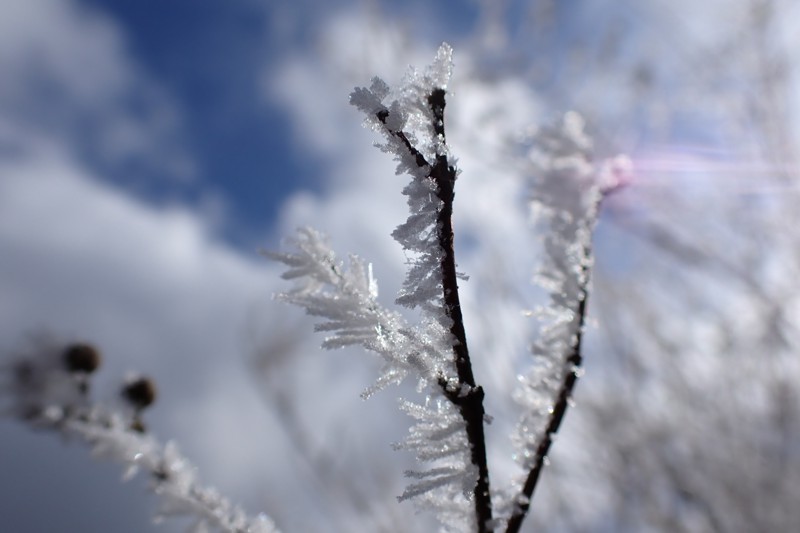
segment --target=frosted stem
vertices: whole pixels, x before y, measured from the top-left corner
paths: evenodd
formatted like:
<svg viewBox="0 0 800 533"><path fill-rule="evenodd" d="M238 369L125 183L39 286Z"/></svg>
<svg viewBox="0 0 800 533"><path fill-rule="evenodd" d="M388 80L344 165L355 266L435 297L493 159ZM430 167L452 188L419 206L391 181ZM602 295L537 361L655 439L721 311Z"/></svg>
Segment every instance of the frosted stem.
<svg viewBox="0 0 800 533"><path fill-rule="evenodd" d="M410 142L404 132L391 130L387 122L389 113L381 109L375 115L391 134L403 144L420 168L428 168L428 178L436 183L436 195L441 202L437 215L437 234L439 246L443 253L441 261L442 287L445 313L451 321L450 331L454 338L453 350L459 386L454 388L442 377L439 382L445 396L458 407L461 415L466 424L466 431L471 450L471 461L478 471L478 478L474 491L476 520L479 533L491 532L492 509L484 430L485 411L483 405L484 392L475 382L469 354L458 289L458 280L454 250L454 235L452 221L454 190L457 173L455 167L449 164L447 156L441 153L436 154L435 163L431 165L419 151ZM446 91L442 88L434 88L426 100L433 114L434 133L445 143L444 113Z"/></svg>
<svg viewBox="0 0 800 533"><path fill-rule="evenodd" d="M532 466L519 493L515 499L516 504L514 513L508 521L506 533L518 533L529 509L533 493L536 487L554 436L558 431L568 408L583 360L582 353L582 342L587 310L588 290L590 279L590 270L593 263L591 237L582 248L583 255L581 267L577 309L575 310L574 321L575 341L570 352L564 361L565 368L571 369L564 373L563 380L558 390L557 396L542 439L536 448ZM587 222L591 229L594 224L604 194L608 194L610 190L600 195L592 216Z"/></svg>

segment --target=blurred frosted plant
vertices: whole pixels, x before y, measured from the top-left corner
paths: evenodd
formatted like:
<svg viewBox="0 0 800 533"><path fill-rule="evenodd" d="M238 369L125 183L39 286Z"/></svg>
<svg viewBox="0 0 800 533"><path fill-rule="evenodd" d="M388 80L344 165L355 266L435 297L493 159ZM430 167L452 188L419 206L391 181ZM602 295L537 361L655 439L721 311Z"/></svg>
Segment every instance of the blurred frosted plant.
<svg viewBox="0 0 800 533"><path fill-rule="evenodd" d="M559 428L580 364L580 339L585 317L591 255L591 235L603 194L618 185L624 159L597 169L590 160L591 144L579 115L570 112L557 127L540 130L532 153L537 179L531 209L550 224L544 242L546 259L537 279L551 293L551 305L541 313L551 317L534 349L535 361L516 395L524 410L515 439L525 474L520 482L496 495L499 513L494 515L484 433L484 393L473 376L458 291L458 280L465 277L455 269L452 220L454 188L459 172L446 141L444 115L448 83L452 68L452 49L443 43L432 65L423 72L412 70L396 90L377 77L351 94L351 103L366 115L365 125L382 134L385 141L377 147L395 156L398 174L408 174L412 181L403 189L411 214L392 234L409 256L407 275L395 303L420 311L418 325L408 326L398 314L380 307L370 265L353 256L345 269L318 232L302 228L290 242L293 252L267 254L289 267L282 277L296 281L295 287L277 297L306 309L309 314L326 319L315 329L332 333L322 342L325 349L358 344L382 356L386 365L373 391L412 374L419 379L419 392L426 394L424 403L401 402L401 408L416 420L407 438L394 447L414 451L419 461L432 464L427 470L406 472L413 481L398 499L412 499L434 510L447 531L517 531L525 514L554 432Z"/></svg>
<svg viewBox="0 0 800 533"><path fill-rule="evenodd" d="M75 343L65 348L43 335L33 340L28 353L22 354L19 358L3 367L0 391L4 397L3 413L27 420L34 421L44 416L47 409L52 406L58 406L62 409L76 409L86 405L86 399L89 392L89 376L101 365L101 355L93 346L83 343Z"/></svg>
<svg viewBox="0 0 800 533"><path fill-rule="evenodd" d="M533 167L530 206L533 221L541 232L544 252L543 262L533 280L548 292L549 304L530 313L543 321L539 336L532 348L533 366L521 376L514 397L523 409L513 439L516 449L516 457L524 473L516 480L504 512L509 520L509 531L517 531L525 515L555 434L559 428L572 396L575 383L581 372L582 356L581 346L586 317L592 256L592 237L602 198L627 182L632 165L626 157L618 156L599 165L592 163L592 141L584 131L584 121L576 112L568 112L556 125L539 129L533 137L529 156Z"/></svg>
<svg viewBox="0 0 800 533"><path fill-rule="evenodd" d="M203 487L197 478L196 468L182 456L174 442L163 444L147 433L141 418L141 412L154 402L156 395L155 385L148 377L130 376L121 387L120 394L126 405L116 409L94 401L90 398L90 377L102 361L98 350L89 344L79 343L68 345L46 337L38 337L27 350L2 368L3 413L37 428L59 433L67 440L76 440L90 447L94 456L121 464L125 469L124 479L130 479L140 470L149 475L151 491L162 499L156 521L172 516L184 516L194 521L189 531L200 533L210 531L229 533L273 533L279 531L264 514L254 519L211 488Z"/></svg>

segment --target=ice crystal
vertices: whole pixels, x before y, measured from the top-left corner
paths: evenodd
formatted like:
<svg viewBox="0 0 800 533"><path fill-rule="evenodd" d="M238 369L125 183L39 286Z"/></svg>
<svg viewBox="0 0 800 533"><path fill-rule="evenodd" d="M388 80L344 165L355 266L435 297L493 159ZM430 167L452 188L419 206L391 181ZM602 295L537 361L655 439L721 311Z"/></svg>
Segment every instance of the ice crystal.
<svg viewBox="0 0 800 533"><path fill-rule="evenodd" d="M357 256L351 256L347 266L336 258L323 234L310 228L301 228L289 243L295 249L291 252L283 253L266 252L267 256L288 266L282 277L297 281L293 290L276 295L280 299L306 309L307 313L325 319L315 326L315 330L328 333L322 344L323 348L333 349L358 344L383 358L384 366L376 383L364 393L365 397L391 384L400 382L411 373L427 383L436 382L440 377L452 375L451 364L442 352L441 341L448 333L437 324L428 321L412 328L399 313L386 309L377 302L378 286L372 274L372 267Z"/></svg>
<svg viewBox="0 0 800 533"><path fill-rule="evenodd" d="M524 408L514 437L518 460L526 473L534 467L537 449L544 438L559 393L567 373L575 371L574 364L569 361L578 338L582 318L577 311L586 294L589 269L591 265L590 241L601 193L590 158L591 142L583 131L583 121L576 113L568 113L556 127L541 130L535 140L535 146L531 155L536 169L535 197L531 201L532 212L536 220L549 226L545 232L543 265L535 277L536 282L549 292L550 306L535 312L544 320L539 337L533 347L534 363L526 375L520 376L515 398Z"/></svg>
<svg viewBox="0 0 800 533"><path fill-rule="evenodd" d="M425 160L428 164L433 164L436 155L445 154L447 150L444 140L437 132L438 121L428 101L431 94L436 90L446 90L452 71L452 48L444 42L440 47L433 63L422 72L412 68L398 87L393 89L379 77L373 77L369 88L363 87L355 88L350 97L350 103L366 114L365 125L385 135L386 143L379 146L382 150L394 154L398 163L397 174L407 173L421 177L425 177L425 164L408 148L413 147Z"/></svg>
<svg viewBox="0 0 800 533"><path fill-rule="evenodd" d="M396 228L392 235L412 256L406 278L397 300L398 304L411 308L418 307L437 319L448 330L451 322L444 312L441 263L444 253L440 244L437 225L443 202L437 181L430 175L435 164L448 170L454 180L457 174L455 161L449 153L443 134L443 109L436 109L435 97L439 94L443 100L452 69L452 48L444 43L438 51L434 63L423 73L412 70L398 89L393 91L379 78L374 78L370 88L356 88L351 95L351 103L366 114L366 124L382 133L387 141L380 146L384 151L392 153L398 162L397 173L408 173L413 180L403 189L411 213L408 220Z"/></svg>
<svg viewBox="0 0 800 533"><path fill-rule="evenodd" d="M398 499L411 499L433 508L446 528L458 531L495 529L524 515L530 499L526 481L513 485L501 505L505 509L493 519L483 436L483 390L474 383L462 324L457 289L453 256L451 216L457 168L446 144L444 122L445 95L452 67L452 49L442 44L432 65L422 73L412 69L398 88L392 88L379 78L373 78L369 87L355 88L350 97L351 103L366 115L365 124L383 135L381 149L394 155L398 174L407 173L411 179L404 189L410 216L391 233L409 257L407 273L395 303L421 312L419 325L409 326L399 314L380 307L370 265L353 256L347 265L338 261L321 234L308 228L299 231L290 253L268 255L289 267L283 278L296 279L296 288L278 296L324 319L315 329L331 333L322 344L328 349L357 344L380 355L386 363L373 391L415 373L427 398L423 404L403 401L400 408L415 420L407 438L395 447L413 452L429 468L405 473L413 481ZM557 126L539 130L530 156L537 175L531 206L532 217L548 226L543 243L545 260L535 279L550 294L549 306L531 313L545 319L534 348L533 368L520 378L515 396L524 410L514 439L526 477L535 480L567 404L580 361L579 345L582 332L591 263L591 235L603 193L617 186L627 166L622 158L598 168L591 162L592 145L580 116L569 112Z"/></svg>
<svg viewBox="0 0 800 533"><path fill-rule="evenodd" d="M435 464L430 469L406 471L405 476L413 480L398 499L402 501L413 498L420 506L432 509L448 531L470 531L474 529L473 501L472 496L478 474L477 469L470 461L470 445L465 433L466 425L456 406L440 396L436 398L428 398L424 405L402 400L401 409L417 421L410 429L408 437L402 442L395 444L395 448L413 451L419 461Z"/></svg>

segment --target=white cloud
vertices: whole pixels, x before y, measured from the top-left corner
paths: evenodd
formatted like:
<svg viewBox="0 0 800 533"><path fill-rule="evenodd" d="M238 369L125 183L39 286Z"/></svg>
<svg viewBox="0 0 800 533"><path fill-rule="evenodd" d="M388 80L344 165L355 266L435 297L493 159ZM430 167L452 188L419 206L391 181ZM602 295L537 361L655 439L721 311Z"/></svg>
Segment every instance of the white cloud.
<svg viewBox="0 0 800 533"><path fill-rule="evenodd" d="M6 0L0 6L0 108L0 116L22 127L35 127L40 134L54 137L81 153L90 155L101 164L116 165L133 160L151 167L165 175L183 179L190 177L194 171L193 163L180 141L180 112L164 89L143 70L132 56L123 32L114 20L74 0Z"/></svg>
<svg viewBox="0 0 800 533"><path fill-rule="evenodd" d="M77 100L88 101L96 97L105 98L111 93L125 90L132 80L132 75L124 59L126 55L121 36L112 21L75 3L52 0L37 0L33 1L9 0L3 3L3 16L0 20L0 63L3 69L23 73L37 67L48 70ZM11 78L9 84L4 84L4 93L16 89L15 85L24 82L18 78Z"/></svg>
<svg viewBox="0 0 800 533"><path fill-rule="evenodd" d="M405 509L392 498L402 492L402 471L411 465L409 456L391 451L389 444L402 438L406 424L390 391L363 404L357 395L374 377L375 364L358 351L319 354L320 338L295 324L294 314L265 301L280 283L276 269L255 256L247 258L219 243L200 215L175 207L153 208L102 182L73 155L74 146L59 136L45 135L35 122L6 116L0 123L0 294L0 328L6 349L13 349L23 333L43 326L67 338L88 338L103 348L107 359L98 390L112 396L116 379L132 368L155 376L162 396L149 418L155 431L164 438L176 438L188 456L199 464L202 476L254 510L272 511L288 530L316 529L324 516L345 528L366 521L359 513L374 514L388 523ZM344 57L343 62L326 69L325 60L311 54L293 58L273 95L280 94L298 124L298 139L306 148L335 161L328 169L329 184L320 195L300 194L289 200L282 216L282 232L304 223L329 231L342 254L353 250L375 262L385 302L391 302L403 275L404 254L388 235L407 215L400 192L406 178L394 176L394 162L371 146L374 136L360 127L360 116L346 103L350 89L376 72L396 81L409 63L426 64L436 45L375 58L352 79L342 74L356 48L346 35L357 37L362 18L336 19L322 41L329 44L330 57ZM464 170L459 197L459 238L466 242L491 242L497 252L513 244L504 233L520 224L521 210L487 211L485 199L503 202L519 192L508 175L499 175L480 158L481 147L495 139L494 130L524 115L518 108L512 116L497 101L530 97L523 111L534 99L520 85L457 84L451 131ZM291 407L304 415L298 427L312 453L306 460L333 448L340 451L322 466L349 475L354 496L342 496L297 454L301 443L290 439L257 391L245 356L255 341L275 357L290 352L293 361L267 364L266 402L280 400L279 391L291 391ZM503 329L481 324L485 317L498 311L474 289L487 279L474 279L464 285L471 331L478 346L492 346ZM105 72L111 79L82 86L67 67L61 73L77 101L105 82L107 95L139 83L135 69ZM470 274L491 277L498 265L481 254L492 248L467 246L460 266ZM86 500L125 500L132 487L109 487L101 480L85 488ZM63 470L43 474L80 477L95 464L65 464ZM43 458L23 453L20 443L8 453L34 467ZM44 509L60 496L43 490L38 497ZM319 499L318 514L307 512L305 498ZM115 36L100 31L98 39L114 48ZM299 338L286 341L287 329L302 328ZM54 39L63 46L71 40L53 31ZM457 60L460 68L469 69L467 54ZM71 514L91 513L77 503ZM4 431L18 436L22 429L5 426ZM396 50L379 39L378 50ZM515 346L520 339L505 339L502 346ZM513 261L525 261L530 255L520 252ZM496 362L484 368L504 372ZM375 501L364 507L363 500L375 495ZM509 323L520 320L516 313L508 316ZM100 28L114 27L99 19Z"/></svg>

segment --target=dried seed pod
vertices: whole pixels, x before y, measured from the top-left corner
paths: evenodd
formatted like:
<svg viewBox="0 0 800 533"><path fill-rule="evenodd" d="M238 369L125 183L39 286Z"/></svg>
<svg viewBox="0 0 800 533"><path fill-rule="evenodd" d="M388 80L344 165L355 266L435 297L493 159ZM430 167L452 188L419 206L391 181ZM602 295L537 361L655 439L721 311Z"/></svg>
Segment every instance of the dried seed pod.
<svg viewBox="0 0 800 533"><path fill-rule="evenodd" d="M99 367L102 358L99 352L94 346L83 343L76 343L69 346L65 349L63 357L65 366L69 372L81 372L89 374L93 372Z"/></svg>
<svg viewBox="0 0 800 533"><path fill-rule="evenodd" d="M157 391L154 381L146 377L137 377L126 382L122 390L122 395L138 412L152 404L155 400L157 396Z"/></svg>
<svg viewBox="0 0 800 533"><path fill-rule="evenodd" d="M147 432L147 428L140 416L134 416L129 427L131 431L143 434Z"/></svg>

